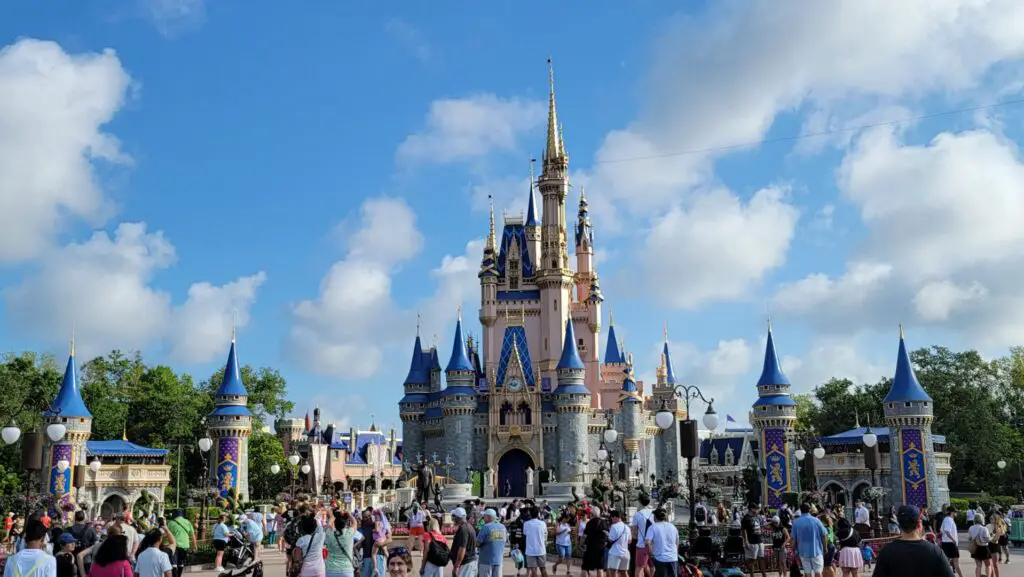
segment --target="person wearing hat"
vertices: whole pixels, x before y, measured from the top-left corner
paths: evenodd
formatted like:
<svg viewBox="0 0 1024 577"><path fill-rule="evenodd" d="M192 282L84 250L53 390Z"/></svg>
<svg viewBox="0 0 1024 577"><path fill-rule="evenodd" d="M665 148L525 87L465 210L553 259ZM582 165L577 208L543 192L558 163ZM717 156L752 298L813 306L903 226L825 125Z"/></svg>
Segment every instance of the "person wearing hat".
<svg viewBox="0 0 1024 577"><path fill-rule="evenodd" d="M240 515L238 521L238 525L242 533L253 546L253 562L258 561L260 557L259 549L263 539L263 536L261 524L252 519L247 515Z"/></svg>
<svg viewBox="0 0 1024 577"><path fill-rule="evenodd" d="M896 514L901 533L899 538L883 547L878 554L872 577L954 577L953 569L948 559L938 547L923 538L922 515L920 509L911 505L901 505Z"/></svg>
<svg viewBox="0 0 1024 577"><path fill-rule="evenodd" d="M749 503L748 512L741 520L740 524L744 548L744 555L748 566L747 570L749 574L753 575L756 569L760 570L762 577L766 577L766 569L764 555L765 551L763 542L761 521L758 512L760 506L756 503Z"/></svg>
<svg viewBox="0 0 1024 577"><path fill-rule="evenodd" d="M453 577L475 577L478 569L477 548L477 536L468 521L466 510L462 507L458 507L450 512L456 525L456 530L453 536L450 551L450 557L453 567Z"/></svg>
<svg viewBox="0 0 1024 577"><path fill-rule="evenodd" d="M497 512L492 508L486 508L482 514L484 524L477 534L478 554L478 573L480 577L502 577L502 567L504 551L504 547L506 540L506 531L504 525L498 521Z"/></svg>
<svg viewBox="0 0 1024 577"><path fill-rule="evenodd" d="M57 577L75 577L77 572L74 554L76 539L71 533L64 532L57 538L57 545L55 549L55 555L57 566Z"/></svg>

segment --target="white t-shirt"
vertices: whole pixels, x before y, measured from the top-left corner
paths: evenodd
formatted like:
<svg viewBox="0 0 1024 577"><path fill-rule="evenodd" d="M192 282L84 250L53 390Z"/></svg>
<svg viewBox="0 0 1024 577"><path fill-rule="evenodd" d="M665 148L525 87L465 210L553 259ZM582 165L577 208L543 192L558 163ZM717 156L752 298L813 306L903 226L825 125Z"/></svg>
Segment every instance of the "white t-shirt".
<svg viewBox="0 0 1024 577"><path fill-rule="evenodd" d="M976 514L974 509L973 508L969 508L966 512L966 519L969 523L973 523Z"/></svg>
<svg viewBox="0 0 1024 577"><path fill-rule="evenodd" d="M524 554L529 557L546 556L546 539L548 534L547 525L542 521L538 519L532 519L523 523L523 531L526 544Z"/></svg>
<svg viewBox="0 0 1024 577"><path fill-rule="evenodd" d="M631 526L637 528L637 537L636 548L641 549L646 548L646 534L648 521L651 520L653 525L653 520L651 519L653 512L648 506L644 508L640 509L633 515L631 522Z"/></svg>
<svg viewBox="0 0 1024 577"><path fill-rule="evenodd" d="M24 549L7 560L4 571L4 577L15 577L15 565L18 569L18 574L24 577L57 577L56 559L41 549Z"/></svg>
<svg viewBox="0 0 1024 577"><path fill-rule="evenodd" d="M170 572L172 568L168 555L162 551L154 547L149 547L138 556L136 567L136 571L139 577L162 577L166 572Z"/></svg>
<svg viewBox="0 0 1024 577"><path fill-rule="evenodd" d="M134 558L132 554L136 547L140 537L137 531L130 525L126 523L121 523L122 532L127 540L127 552L130 559Z"/></svg>
<svg viewBox="0 0 1024 577"><path fill-rule="evenodd" d="M976 525L971 526L968 532L969 538L976 541L977 545L987 545L991 537L987 528L983 525Z"/></svg>
<svg viewBox="0 0 1024 577"><path fill-rule="evenodd" d="M629 559L630 555L628 546L629 542L630 532L629 527L621 521L619 521L611 525L608 531L608 538L611 545L608 554L612 556Z"/></svg>
<svg viewBox="0 0 1024 577"><path fill-rule="evenodd" d="M555 539L555 544L561 546L571 546L571 526L567 523L560 523L557 528Z"/></svg>
<svg viewBox="0 0 1024 577"><path fill-rule="evenodd" d="M423 511L418 509L410 515L408 521L409 527L423 527L426 517Z"/></svg>
<svg viewBox="0 0 1024 577"><path fill-rule="evenodd" d="M678 561L678 544L679 538L678 529L673 525L666 521L654 523L649 530L648 535L648 540L651 541L651 554L656 561L668 563Z"/></svg>
<svg viewBox="0 0 1024 577"><path fill-rule="evenodd" d="M869 524L869 511L864 507L858 507L855 512L855 524Z"/></svg>
<svg viewBox="0 0 1024 577"><path fill-rule="evenodd" d="M940 529L942 534L941 537L943 543L957 543L957 527L955 521L952 516L946 516L942 521Z"/></svg>

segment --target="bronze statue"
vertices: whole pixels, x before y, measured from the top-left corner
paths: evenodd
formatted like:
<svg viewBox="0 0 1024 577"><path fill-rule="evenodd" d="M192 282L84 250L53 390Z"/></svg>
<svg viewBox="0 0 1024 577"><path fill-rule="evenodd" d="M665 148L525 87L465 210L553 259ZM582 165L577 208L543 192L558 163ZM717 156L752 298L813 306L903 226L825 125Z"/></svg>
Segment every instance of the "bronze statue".
<svg viewBox="0 0 1024 577"><path fill-rule="evenodd" d="M419 503L431 501L431 496L434 489L434 473L432 468L426 460L423 460L418 467L410 467L415 471L416 477L416 501Z"/></svg>

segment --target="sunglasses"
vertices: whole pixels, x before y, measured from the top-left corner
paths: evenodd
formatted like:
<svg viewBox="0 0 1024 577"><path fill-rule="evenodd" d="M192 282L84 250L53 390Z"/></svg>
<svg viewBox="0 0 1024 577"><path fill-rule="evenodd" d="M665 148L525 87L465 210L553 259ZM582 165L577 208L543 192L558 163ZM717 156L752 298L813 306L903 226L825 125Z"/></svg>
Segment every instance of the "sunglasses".
<svg viewBox="0 0 1024 577"><path fill-rule="evenodd" d="M392 555L397 555L408 554L411 552L405 547L394 547L390 549Z"/></svg>

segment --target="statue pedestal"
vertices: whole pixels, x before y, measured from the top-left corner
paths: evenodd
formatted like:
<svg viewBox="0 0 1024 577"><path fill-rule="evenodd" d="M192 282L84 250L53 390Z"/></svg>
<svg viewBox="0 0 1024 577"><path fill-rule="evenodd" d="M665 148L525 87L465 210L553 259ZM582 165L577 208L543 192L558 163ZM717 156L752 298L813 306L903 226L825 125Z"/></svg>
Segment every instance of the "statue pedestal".
<svg viewBox="0 0 1024 577"><path fill-rule="evenodd" d="M489 480L485 479L483 486L483 499L490 499L494 498L495 492L495 487L491 484Z"/></svg>
<svg viewBox="0 0 1024 577"><path fill-rule="evenodd" d="M415 489L411 488L400 488L396 490L396 503L399 508L405 507L414 501L415 493Z"/></svg>
<svg viewBox="0 0 1024 577"><path fill-rule="evenodd" d="M443 487L441 493L442 502L446 507L449 505L455 506L461 504L466 500L472 498L472 484L458 483L460 484L448 484Z"/></svg>

